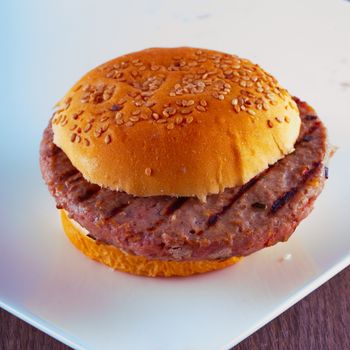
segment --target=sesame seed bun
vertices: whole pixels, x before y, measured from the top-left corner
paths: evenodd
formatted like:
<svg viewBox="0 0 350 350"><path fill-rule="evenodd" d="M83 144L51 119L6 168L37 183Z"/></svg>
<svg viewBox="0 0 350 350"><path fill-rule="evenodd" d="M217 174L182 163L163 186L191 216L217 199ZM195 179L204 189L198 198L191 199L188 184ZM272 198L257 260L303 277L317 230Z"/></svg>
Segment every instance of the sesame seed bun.
<svg viewBox="0 0 350 350"><path fill-rule="evenodd" d="M228 187L242 185L269 166L293 151L299 133L300 123L298 108L287 91L281 87L275 79L256 64L233 55L212 51L184 47L180 48L153 48L126 55L110 61L92 70L79 80L60 102L52 120L54 143L64 151L74 165L88 181L110 189L122 191L139 196L165 195L176 196L196 196L203 198L212 193L217 193Z"/></svg>
<svg viewBox="0 0 350 350"><path fill-rule="evenodd" d="M60 210L61 214L61 219L64 230L67 236L74 246L87 256L114 269L136 275L141 275L151 277L189 276L195 274L203 273L224 268L234 264L241 259L238 257L233 257L223 260L209 260L187 261L171 261L151 260L141 256L132 255L125 252L112 245L105 244L98 242L87 236L86 231L76 222L68 217L67 213L63 210Z"/></svg>

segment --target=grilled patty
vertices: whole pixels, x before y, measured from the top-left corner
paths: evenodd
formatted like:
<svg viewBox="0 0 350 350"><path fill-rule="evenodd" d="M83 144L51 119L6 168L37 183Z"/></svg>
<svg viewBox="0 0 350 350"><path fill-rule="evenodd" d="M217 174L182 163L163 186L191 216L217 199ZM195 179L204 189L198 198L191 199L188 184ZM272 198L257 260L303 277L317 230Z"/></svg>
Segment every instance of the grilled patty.
<svg viewBox="0 0 350 350"><path fill-rule="evenodd" d="M273 245L280 241L286 241L299 223L311 211L313 202L322 190L325 178L326 130L312 108L296 98L302 121L300 134L295 146L295 151L270 167L241 187L228 188L220 194L208 196L206 204L196 198L188 197L175 198L170 196L136 197L123 192L112 191L87 182L61 149L54 145L52 130L50 124L45 131L41 145L40 162L42 173L51 193L55 198L58 208L64 208L74 220L89 231L91 236L98 241L111 244L129 253L165 260L186 260L223 259L233 256L245 256L264 247Z"/></svg>

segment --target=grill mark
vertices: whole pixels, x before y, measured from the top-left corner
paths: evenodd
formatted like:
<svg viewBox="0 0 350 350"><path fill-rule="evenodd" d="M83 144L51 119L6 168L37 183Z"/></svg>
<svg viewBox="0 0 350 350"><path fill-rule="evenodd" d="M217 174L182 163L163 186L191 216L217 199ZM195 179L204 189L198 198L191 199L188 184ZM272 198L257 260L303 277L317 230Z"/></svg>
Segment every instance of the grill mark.
<svg viewBox="0 0 350 350"><path fill-rule="evenodd" d="M185 204L188 199L187 197L179 197L168 206L164 211L164 215L171 215L182 206Z"/></svg>
<svg viewBox="0 0 350 350"><path fill-rule="evenodd" d="M167 207L161 211L162 215L166 216L170 216L171 215L188 201L189 198L187 197L179 197L174 201ZM160 225L164 223L165 219L163 218L158 220L157 220L153 226L147 228L148 233L149 232L152 232L156 230Z"/></svg>
<svg viewBox="0 0 350 350"><path fill-rule="evenodd" d="M109 220L119 213L125 208L129 205L129 202L128 202L118 206L114 207L113 209L106 213L103 217L103 219L108 220Z"/></svg>
<svg viewBox="0 0 350 350"><path fill-rule="evenodd" d="M101 188L99 186L95 186L95 187L90 188L85 191L85 193L77 197L78 202L80 202L80 203L89 199L99 192Z"/></svg>
<svg viewBox="0 0 350 350"><path fill-rule="evenodd" d="M314 163L312 168L307 171L303 176L301 181L297 186L293 187L275 200L272 205L269 214L274 214L286 204L287 202L291 200L300 189L307 181L316 171L319 167L321 163L319 161L318 163Z"/></svg>
<svg viewBox="0 0 350 350"><path fill-rule="evenodd" d="M294 147L296 147L307 140L309 140L306 142L308 142L313 139L312 135L316 130L320 128L320 122L316 122L301 138L297 140Z"/></svg>
<svg viewBox="0 0 350 350"><path fill-rule="evenodd" d="M274 214L285 205L288 201L292 199L297 192L299 186L291 188L289 191L288 191L283 194L282 196L278 197L278 199L274 201L271 207L270 213Z"/></svg>
<svg viewBox="0 0 350 350"><path fill-rule="evenodd" d="M308 135L304 136L302 140L305 142L310 142L313 138L313 136L311 135Z"/></svg>
<svg viewBox="0 0 350 350"><path fill-rule="evenodd" d="M247 183L241 187L237 193L233 196L229 202L229 203L222 207L221 211L218 212L209 216L209 217L206 224L206 229L216 224L220 217L224 215L227 211L227 210L231 208L234 203L246 193L252 186L256 184L263 174L264 174L272 167L270 167L259 176L252 179Z"/></svg>
<svg viewBox="0 0 350 350"><path fill-rule="evenodd" d="M308 121L312 121L317 119L319 118L315 115L313 115L307 114L304 119Z"/></svg>
<svg viewBox="0 0 350 350"><path fill-rule="evenodd" d="M224 215L227 210L232 207L233 204L244 195L244 193L254 185L264 176L265 176L268 171L273 168L275 164L273 164L267 169L262 173L257 176L241 187L239 191L234 195L228 204L223 207L221 211L214 214L210 215L207 221L205 230L212 226L216 224L220 217ZM305 140L303 138L312 138L312 134L320 127L320 122L318 121L306 132L302 139L298 140L295 144L295 147ZM291 190L284 195L286 196L285 202L282 206L296 194ZM307 180L311 175L309 170L303 177L307 177L302 184L307 181ZM310 170L314 172L319 164ZM287 193L289 192L291 192L288 196ZM200 232L203 233L202 229Z"/></svg>

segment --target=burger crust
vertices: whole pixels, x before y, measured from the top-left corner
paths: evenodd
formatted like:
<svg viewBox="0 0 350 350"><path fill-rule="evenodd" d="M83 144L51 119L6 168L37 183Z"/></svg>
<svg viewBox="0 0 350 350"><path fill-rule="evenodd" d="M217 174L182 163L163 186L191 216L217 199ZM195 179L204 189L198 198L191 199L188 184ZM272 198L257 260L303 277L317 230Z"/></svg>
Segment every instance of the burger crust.
<svg viewBox="0 0 350 350"><path fill-rule="evenodd" d="M208 194L218 193L229 187L240 186L294 150L294 144L299 134L300 120L298 109L288 92L280 86L276 80L257 65L239 57L214 51L184 47L180 48L153 48L125 55L110 61L94 69L81 78L58 104L52 122L55 144L63 150L73 164L89 182L114 190L122 191L139 196L167 195L172 196L197 196L204 199Z"/></svg>

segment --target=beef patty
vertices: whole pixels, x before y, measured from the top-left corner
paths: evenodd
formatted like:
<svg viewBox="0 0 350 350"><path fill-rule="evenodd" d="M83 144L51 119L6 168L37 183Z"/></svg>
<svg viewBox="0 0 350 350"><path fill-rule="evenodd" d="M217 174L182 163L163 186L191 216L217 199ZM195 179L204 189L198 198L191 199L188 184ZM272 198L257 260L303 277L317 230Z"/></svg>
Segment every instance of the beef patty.
<svg viewBox="0 0 350 350"><path fill-rule="evenodd" d="M50 124L45 130L40 151L40 161L42 173L51 193L55 197L58 208L64 208L74 220L89 231L91 236L98 241L113 245L129 253L157 259L172 260L223 259L233 256L245 256L264 247L273 245L280 241L286 241L293 232L300 221L308 215L312 208L312 204L323 188L325 176L326 132L325 128L312 109L305 103L295 98L301 115L302 123L299 137L295 146L295 151L276 163L241 187L228 188L222 193L208 196L206 204L194 197L182 197L176 198L168 196L136 197L123 192L112 191L87 182L82 175L71 163L63 151L53 144L53 136Z"/></svg>

